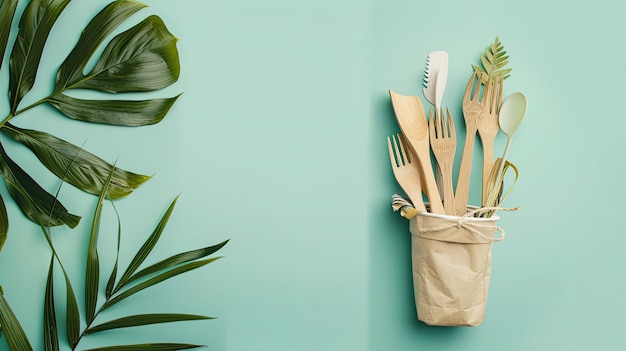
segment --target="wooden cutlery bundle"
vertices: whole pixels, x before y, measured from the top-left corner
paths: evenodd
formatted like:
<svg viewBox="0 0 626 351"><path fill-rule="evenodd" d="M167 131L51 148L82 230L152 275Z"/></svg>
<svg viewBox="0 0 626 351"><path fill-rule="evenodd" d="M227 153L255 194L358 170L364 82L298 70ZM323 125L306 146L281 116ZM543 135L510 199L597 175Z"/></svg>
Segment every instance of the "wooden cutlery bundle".
<svg viewBox="0 0 626 351"><path fill-rule="evenodd" d="M518 170L506 158L513 135L524 118L526 110L526 99L522 93L515 93L504 99L503 94L504 81L511 69L502 69L509 61L496 37L496 41L481 59L484 69L475 65L466 87L462 101L462 108L466 134L455 187L453 183L457 137L453 118L448 108L441 107L448 74L448 54L443 51L432 52L428 56L423 88L424 98L434 106L427 114L420 96L404 96L390 89L389 93L397 121L402 133L388 138L388 147L393 171L397 181L418 211L458 216L462 216L467 212L474 144L477 133L483 149L481 207L497 208L483 213L480 216L493 216L508 193L503 193L504 174L509 167ZM494 144L499 130L504 132L508 138L502 157L494 159ZM430 157L435 160L434 168Z"/></svg>

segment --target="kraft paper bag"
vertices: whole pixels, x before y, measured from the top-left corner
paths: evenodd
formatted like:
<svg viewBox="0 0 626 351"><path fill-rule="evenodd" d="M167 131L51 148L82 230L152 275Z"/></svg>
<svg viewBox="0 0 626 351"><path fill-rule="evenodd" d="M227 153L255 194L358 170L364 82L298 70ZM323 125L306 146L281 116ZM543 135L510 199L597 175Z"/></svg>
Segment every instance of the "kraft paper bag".
<svg viewBox="0 0 626 351"><path fill-rule="evenodd" d="M483 218L472 217L477 212L482 209L471 211L461 217L427 213L423 212L410 219L410 231L412 235L412 259L414 287L418 319L429 325L438 326L476 326L483 322L487 300L491 269L491 243L504 239L504 232L495 224L499 217ZM496 237L496 230L501 234Z"/></svg>

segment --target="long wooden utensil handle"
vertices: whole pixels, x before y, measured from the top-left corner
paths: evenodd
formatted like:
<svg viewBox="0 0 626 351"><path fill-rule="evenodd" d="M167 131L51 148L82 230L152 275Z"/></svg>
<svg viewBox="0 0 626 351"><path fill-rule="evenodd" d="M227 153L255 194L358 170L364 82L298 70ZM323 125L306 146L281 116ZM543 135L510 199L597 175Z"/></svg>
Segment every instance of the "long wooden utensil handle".
<svg viewBox="0 0 626 351"><path fill-rule="evenodd" d="M509 148L511 143L512 137L508 137L505 149L503 154L497 171L495 175L496 182L494 187L491 190L485 203L485 206L492 207L497 205L497 201L499 190L500 185L499 183L502 172L505 164Z"/></svg>
<svg viewBox="0 0 626 351"><path fill-rule="evenodd" d="M455 215L455 203L453 186L452 179L452 171L450 167L446 166L444 169L443 181L444 197L444 205L445 213L449 215Z"/></svg>
<svg viewBox="0 0 626 351"><path fill-rule="evenodd" d="M423 174L424 183L427 196L429 201L431 213L444 214L445 212L441 199L434 175L432 171L432 164L430 158L430 154L423 153L418 155L418 160L420 163L420 168ZM418 153L417 149L415 153Z"/></svg>
<svg viewBox="0 0 626 351"><path fill-rule="evenodd" d="M470 177L471 173L472 157L475 138L477 130L475 126L470 126L466 131L466 136L457 182L455 197L455 215L460 216L464 215L467 210L467 205L469 193Z"/></svg>
<svg viewBox="0 0 626 351"><path fill-rule="evenodd" d="M482 205L486 204L490 188L488 182L489 176L495 163L493 149L493 144L494 140L488 140L488 138L483 138L483 160L482 183Z"/></svg>

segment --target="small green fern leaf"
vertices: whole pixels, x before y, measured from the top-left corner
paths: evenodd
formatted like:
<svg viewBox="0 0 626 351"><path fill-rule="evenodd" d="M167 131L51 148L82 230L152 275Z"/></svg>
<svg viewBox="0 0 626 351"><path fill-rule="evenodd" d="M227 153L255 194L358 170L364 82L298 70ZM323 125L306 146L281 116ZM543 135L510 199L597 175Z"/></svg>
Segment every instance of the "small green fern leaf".
<svg viewBox="0 0 626 351"><path fill-rule="evenodd" d="M510 76L511 68L504 68L509 62L509 57L506 52L498 37L496 37L493 43L491 43L489 48L485 49L485 54L480 56L482 67L472 64L474 70L482 79L485 83L490 77L506 79Z"/></svg>

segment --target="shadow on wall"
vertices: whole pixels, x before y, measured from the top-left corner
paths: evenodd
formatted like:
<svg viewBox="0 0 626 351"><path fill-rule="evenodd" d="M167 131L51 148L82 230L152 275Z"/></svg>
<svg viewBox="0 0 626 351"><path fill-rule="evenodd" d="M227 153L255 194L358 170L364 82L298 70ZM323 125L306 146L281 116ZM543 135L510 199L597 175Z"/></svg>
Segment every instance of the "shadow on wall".
<svg viewBox="0 0 626 351"><path fill-rule="evenodd" d="M370 170L369 223L369 302L369 339L370 350L392 349L400 350L410 346L438 345L442 346L460 340L459 336L469 329L465 327L435 327L427 325L417 319L413 284L411 254L411 238L408 221L391 209L391 194L403 192L393 176L386 143L387 136L400 132L387 91L376 93L372 105L372 118L370 132Z"/></svg>

